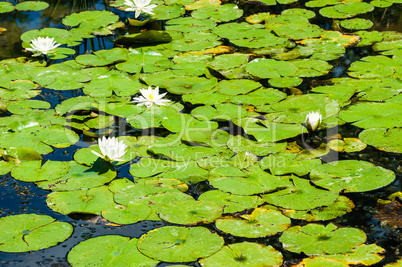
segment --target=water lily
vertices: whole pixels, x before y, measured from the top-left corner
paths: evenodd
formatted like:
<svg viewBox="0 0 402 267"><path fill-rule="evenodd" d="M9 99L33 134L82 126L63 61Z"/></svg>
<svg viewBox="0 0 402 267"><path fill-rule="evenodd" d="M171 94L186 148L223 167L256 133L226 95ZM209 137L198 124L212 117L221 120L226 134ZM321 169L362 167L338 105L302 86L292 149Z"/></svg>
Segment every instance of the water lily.
<svg viewBox="0 0 402 267"><path fill-rule="evenodd" d="M311 112L307 114L305 124L307 128L310 132L314 132L319 126L322 120L322 117L320 113L316 112Z"/></svg>
<svg viewBox="0 0 402 267"><path fill-rule="evenodd" d="M103 137L98 139L98 144L102 154L100 154L95 151L91 150L91 152L99 157L103 158L106 161L124 161L124 160L120 158L122 157L126 154L127 150L127 145L122 141L119 142L117 138L113 137L107 138L104 135Z"/></svg>
<svg viewBox="0 0 402 267"><path fill-rule="evenodd" d="M52 50L56 49L57 47L61 45L62 44L57 44L54 40L54 38L47 37L43 38L44 37L39 37L37 38L32 40L30 46L31 44L31 48L27 48L25 49L39 55L46 55L53 52Z"/></svg>
<svg viewBox="0 0 402 267"><path fill-rule="evenodd" d="M155 14L151 11L158 5L153 4L149 4L151 3L151 0L125 0L124 4L130 6L130 7L125 10L127 11L131 11L135 12L135 18L139 17L142 11L143 12L149 14Z"/></svg>
<svg viewBox="0 0 402 267"><path fill-rule="evenodd" d="M144 105L147 107L151 107L153 104L158 105L165 105L166 102L170 102L170 100L165 99L161 99L168 93L159 94L159 89L158 85L155 89L152 89L149 85L148 89L140 89L142 96L133 98L133 102L138 102L137 106L141 106Z"/></svg>

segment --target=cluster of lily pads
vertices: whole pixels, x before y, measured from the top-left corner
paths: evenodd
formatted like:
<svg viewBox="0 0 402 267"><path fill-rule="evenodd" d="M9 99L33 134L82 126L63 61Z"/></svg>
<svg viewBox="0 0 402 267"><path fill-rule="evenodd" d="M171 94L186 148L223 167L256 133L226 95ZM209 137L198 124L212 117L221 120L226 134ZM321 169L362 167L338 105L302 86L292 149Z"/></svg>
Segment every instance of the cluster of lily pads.
<svg viewBox="0 0 402 267"><path fill-rule="evenodd" d="M63 59L75 54L75 47L85 39L114 34L114 30L125 25L112 11L88 11L72 14L63 19L66 29L48 28L28 31L22 34L23 47L36 55L0 61L0 110L2 114L0 118L0 175L10 174L16 180L35 183L38 187L50 191L45 202L49 208L61 214L94 214L118 225L131 224L146 220L164 221L173 225L154 229L138 239L114 235L101 236L81 242L68 253L68 261L73 267L106 263L110 266L154 266L161 262L198 262L203 266L281 266L283 254L265 242L266 238L277 235L284 250L307 255L298 266L341 266L374 264L384 259L384 249L375 244L367 244L366 235L361 229L338 226L327 222L353 211L354 205L346 193L361 193L381 188L395 181L395 172L362 160L323 161L322 157L334 151L358 152L370 145L387 152L402 153L400 109L402 85L402 33L361 31L351 34L325 30L310 22L316 15L313 11L299 8L285 10L281 14L257 13L246 17L244 22L233 22L244 16L243 6L217 1L164 1L118 0L110 5L134 15L128 22L143 31L116 37L115 48L81 55L56 63L52 60ZM67 240L73 231L72 225L44 215L20 214L0 218L0 251L13 253L44 249ZM332 18L347 18L371 11L384 3L347 2L314 0L306 3L306 7L322 7L318 14ZM326 79L333 68L332 61L345 55L347 46L371 46L378 55L364 57L352 63L343 77ZM82 95L60 101L53 109L48 101L38 100L42 88L61 91L82 89ZM330 136L329 131L348 123L364 129L357 138ZM42 160L42 156L74 145L78 147L71 161ZM117 166L129 165L130 177L117 178ZM208 189L195 196L190 191L200 183L208 185ZM230 244L223 239L228 236L246 238L246 242ZM80 146L80 136L92 138L91 146ZM163 29L150 29L155 20L163 23ZM275 1L264 1L264 6L276 5ZM313 81L318 77L325 77L319 82ZM294 2L278 1L281 5ZM347 29L345 20L340 25Z"/></svg>

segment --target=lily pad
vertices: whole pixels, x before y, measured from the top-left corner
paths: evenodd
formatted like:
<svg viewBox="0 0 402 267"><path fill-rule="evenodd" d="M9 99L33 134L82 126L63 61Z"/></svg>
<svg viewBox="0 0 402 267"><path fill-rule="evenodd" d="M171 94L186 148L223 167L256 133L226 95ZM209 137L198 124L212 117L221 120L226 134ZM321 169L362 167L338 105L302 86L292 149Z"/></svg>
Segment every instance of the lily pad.
<svg viewBox="0 0 402 267"><path fill-rule="evenodd" d="M215 202L204 200L196 201L190 200L188 201L180 201L179 207L177 202L173 202L162 206L157 211L160 218L165 221L176 224L187 225L192 225L212 223L213 222L222 215L223 206Z"/></svg>
<svg viewBox="0 0 402 267"><path fill-rule="evenodd" d="M269 169L273 175L281 175L294 173L295 174L301 176L308 174L314 167L321 164L321 159L311 159L307 157L295 154L296 153L287 153L283 153L273 154L263 158L260 162L261 169Z"/></svg>
<svg viewBox="0 0 402 267"><path fill-rule="evenodd" d="M138 248L141 253L151 258L167 262L186 262L195 261L201 258L208 257L220 250L223 246L224 242L223 238L216 234L211 233L208 229L200 227L192 227L192 228L172 226L168 226L155 229L150 231L138 240Z"/></svg>
<svg viewBox="0 0 402 267"><path fill-rule="evenodd" d="M363 30L371 28L373 26L373 22L369 20L359 18L355 18L355 19L344 20L340 22L340 25L344 28L352 30Z"/></svg>
<svg viewBox="0 0 402 267"><path fill-rule="evenodd" d="M328 206L324 207L320 207L318 208L305 211L295 210L281 210L284 215L294 219L304 220L310 222L331 220L344 215L352 211L355 206L351 200L344 196L339 196L337 200L332 204Z"/></svg>
<svg viewBox="0 0 402 267"><path fill-rule="evenodd" d="M349 252L356 246L361 244L366 241L366 234L360 229L348 227L343 228L339 228L332 224L325 225L311 223L305 226L294 226L286 230L279 239L285 249L292 252L299 253L303 252L308 255L314 255L337 254Z"/></svg>
<svg viewBox="0 0 402 267"><path fill-rule="evenodd" d="M122 62L127 60L128 53L128 49L118 48L113 48L115 49L107 50L100 50L91 54L81 55L76 58L77 63L87 66L105 66L110 65L116 63Z"/></svg>
<svg viewBox="0 0 402 267"><path fill-rule="evenodd" d="M400 139L402 135L402 128L395 128L391 129L381 128L376 128L372 129L367 129L359 134L359 138L364 142L375 147L380 150L396 153L402 153L402 142Z"/></svg>
<svg viewBox="0 0 402 267"><path fill-rule="evenodd" d="M288 62L281 61L277 61L272 59L265 59L255 59L248 63L246 68L247 72L259 78L277 78L289 76L294 76L300 70L296 66Z"/></svg>
<svg viewBox="0 0 402 267"><path fill-rule="evenodd" d="M233 4L226 4L224 5L213 6L202 8L200 8L192 12L192 16L193 18L202 20L209 19L216 22L226 22L237 19L243 15L243 10L238 8L237 5Z"/></svg>
<svg viewBox="0 0 402 267"><path fill-rule="evenodd" d="M217 220L215 224L218 229L226 233L233 234L231 235L252 238L258 238L265 237L270 235L274 235L279 232L283 232L285 230L290 227L291 223L290 219L278 211L261 208L257 208L249 215L241 215L240 218L226 217Z"/></svg>
<svg viewBox="0 0 402 267"><path fill-rule="evenodd" d="M340 152L344 152L344 151L349 153L351 152L355 152L363 150L366 148L367 144L362 142L360 139L354 138L344 138L343 140L337 139L331 140L327 145L333 150Z"/></svg>
<svg viewBox="0 0 402 267"><path fill-rule="evenodd" d="M367 266L372 265L379 262L384 258L384 254L385 250L381 247L375 244L367 245L363 244L356 247L350 251L346 253L341 253L334 255L323 255L322 257L336 260L348 265L348 266L362 264ZM339 241L342 242L344 241Z"/></svg>
<svg viewBox="0 0 402 267"><path fill-rule="evenodd" d="M148 205L132 202L131 202L126 205L128 206L118 205L118 204L113 207L111 207L102 211L102 217L111 222L119 224L132 224L147 219L150 214L151 214L152 210Z"/></svg>
<svg viewBox="0 0 402 267"><path fill-rule="evenodd" d="M54 192L50 193L47 197L46 202L49 208L59 213L67 215L74 213L95 214L100 215L103 211L115 206L116 204L113 199L113 195L111 191L109 191L107 186L103 186L101 187L96 187L91 189L71 191L61 192Z"/></svg>
<svg viewBox="0 0 402 267"><path fill-rule="evenodd" d="M262 196L268 203L288 209L301 210L307 210L316 208L324 206L328 206L334 203L338 197L337 193L325 190L320 189L312 186L308 180L296 177L292 177L291 180L293 182L293 186L288 186L288 188L280 190L276 192L268 194L262 195Z"/></svg>
<svg viewBox="0 0 402 267"><path fill-rule="evenodd" d="M55 219L47 215L25 214L18 215L13 215L0 218L0 251L11 253L26 252L39 250L54 246L70 237L73 231L73 227L69 223L56 221Z"/></svg>
<svg viewBox="0 0 402 267"><path fill-rule="evenodd" d="M100 236L83 241L71 249L67 257L68 261L73 267L80 266L100 265L105 266L121 266L129 264L136 266L156 266L159 261L151 259L145 256L138 251L137 246L138 239L114 235L106 235L104 236Z"/></svg>
<svg viewBox="0 0 402 267"><path fill-rule="evenodd" d="M348 192L362 192L374 190L385 186L392 182L395 178L395 173L392 171L365 161L351 160L343 160L329 163L314 168L310 174L310 178L313 182L315 184L321 187L335 192L339 191Z"/></svg>
<svg viewBox="0 0 402 267"><path fill-rule="evenodd" d="M264 200L257 196L242 196L228 193L217 190L211 190L204 193L199 196L198 200L205 200L216 203L222 205L224 209L223 213L233 213L242 211L248 209L255 208L260 205L264 203Z"/></svg>
<svg viewBox="0 0 402 267"><path fill-rule="evenodd" d="M15 5L14 7L13 3L5 2L1 2L0 5L0 13L4 13L13 12L11 11L15 10Z"/></svg>
<svg viewBox="0 0 402 267"><path fill-rule="evenodd" d="M205 259L199 260L201 266L209 267L216 266L230 266L235 267L248 266L252 267L275 266L281 266L283 259L282 254L271 246L265 246L261 244L254 243L248 242L243 242L241 243L229 244L223 247L220 251L213 255Z"/></svg>
<svg viewBox="0 0 402 267"><path fill-rule="evenodd" d="M38 11L46 9L49 5L48 3L41 1L25 1L16 5L15 8L19 11L23 11L21 12L28 11Z"/></svg>

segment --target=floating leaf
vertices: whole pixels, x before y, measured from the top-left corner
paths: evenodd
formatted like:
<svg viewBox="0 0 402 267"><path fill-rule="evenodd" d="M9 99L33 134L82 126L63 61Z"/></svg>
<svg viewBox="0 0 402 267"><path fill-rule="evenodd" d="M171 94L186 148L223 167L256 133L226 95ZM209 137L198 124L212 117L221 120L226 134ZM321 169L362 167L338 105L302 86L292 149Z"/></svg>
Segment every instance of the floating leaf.
<svg viewBox="0 0 402 267"><path fill-rule="evenodd" d="M243 15L243 10L238 8L237 5L233 4L227 4L223 5L213 6L202 8L200 8L192 12L192 17L198 19L204 20L205 19L209 19L216 22L226 22L237 19Z"/></svg>
<svg viewBox="0 0 402 267"><path fill-rule="evenodd" d="M21 12L30 11L38 11L43 10L49 7L49 4L45 2L41 1L25 1L20 3L19 3L14 7L19 11L23 11Z"/></svg>
<svg viewBox="0 0 402 267"><path fill-rule="evenodd" d="M305 211L295 210L281 210L284 215L294 219L304 220L310 222L331 220L344 215L352 211L355 206L351 200L344 196L339 196L336 201L332 204L328 206L324 207L320 207L318 208Z"/></svg>
<svg viewBox="0 0 402 267"><path fill-rule="evenodd" d="M366 148L367 144L363 143L360 139L354 138L344 138L343 140L337 139L331 140L327 145L333 150L340 152L344 152L344 151L349 153L351 152L355 152L363 150Z"/></svg>
<svg viewBox="0 0 402 267"><path fill-rule="evenodd" d="M72 248L67 257L69 263L74 267L86 265L87 266L92 265L115 266L120 266L128 264L128 263L137 266L156 266L159 262L145 256L138 251L137 246L138 239L114 235L107 235L103 236L100 236L83 241Z"/></svg>
<svg viewBox="0 0 402 267"><path fill-rule="evenodd" d="M296 75L299 69L294 65L288 62L281 61L277 61L272 59L267 59L261 58L263 59L254 59L253 61L249 62L246 68L247 72L259 78L277 78Z"/></svg>
<svg viewBox="0 0 402 267"><path fill-rule="evenodd" d="M206 267L211 266L230 266L237 267L246 265L247 266L261 267L266 266L281 266L283 259L282 254L271 246L265 246L261 244L254 243L248 242L243 242L241 243L229 244L223 247L220 251L213 255L205 259L199 261L201 265Z"/></svg>
<svg viewBox="0 0 402 267"><path fill-rule="evenodd" d="M69 223L56 221L54 218L45 215L27 214L20 214L0 218L0 251L9 253L26 252L39 250L54 246L68 238L73 233L73 228Z"/></svg>
<svg viewBox="0 0 402 267"><path fill-rule="evenodd" d="M375 244L366 245L362 244L353 249L349 252L345 253L341 253L334 255L323 255L322 257L339 261L348 265L348 266L353 265L362 264L367 266L372 265L379 262L384 258L384 254L385 250ZM346 241L338 241L341 243Z"/></svg>
<svg viewBox="0 0 402 267"><path fill-rule="evenodd" d="M116 205L113 199L113 194L109 191L107 186L103 186L101 187L96 187L91 189L83 190L60 192L54 192L47 195L46 202L49 208L59 213L64 214L80 213L91 214L96 214L100 215L102 211L114 206Z"/></svg>
<svg viewBox="0 0 402 267"><path fill-rule="evenodd" d="M282 235L279 240L283 245L284 249L292 252L299 253L303 252L308 255L314 255L337 254L349 252L356 246L361 244L366 241L366 234L360 229L348 227L340 228L331 223L326 226L312 223L305 226L294 226L286 230Z"/></svg>
<svg viewBox="0 0 402 267"><path fill-rule="evenodd" d="M208 229L200 227L192 227L192 228L172 226L167 226L156 229L150 231L138 240L138 248L141 253L152 258L167 262L188 262L193 261L210 256L220 250L223 246L224 242L223 238L216 234L211 233Z"/></svg>
<svg viewBox="0 0 402 267"><path fill-rule="evenodd" d="M127 204L127 206L119 205L102 210L102 217L111 222L119 224L132 224L147 219L150 214L151 214L152 210L148 205L132 202Z"/></svg>
<svg viewBox="0 0 402 267"><path fill-rule="evenodd" d="M261 208L257 208L249 215L241 215L240 218L226 217L217 220L215 224L218 229L226 233L232 234L232 235L250 238L258 238L265 237L270 235L274 235L279 232L282 232L288 228L291 224L290 219L278 211Z"/></svg>
<svg viewBox="0 0 402 267"><path fill-rule="evenodd" d="M5 150L2 155L5 160L8 161L16 161L17 163L27 161L37 161L42 159L42 158L39 153L32 149L24 147L9 147L11 148Z"/></svg>
<svg viewBox="0 0 402 267"><path fill-rule="evenodd" d="M363 30L371 28L373 26L373 22L369 20L359 18L355 18L355 19L344 20L340 22L340 25L344 28L352 30Z"/></svg>
<svg viewBox="0 0 402 267"><path fill-rule="evenodd" d="M0 13L4 13L13 12L11 11L15 10L15 5L14 7L13 3L5 2L1 2L0 5Z"/></svg>
<svg viewBox="0 0 402 267"><path fill-rule="evenodd" d="M376 128L372 129L367 129L359 134L359 138L364 142L377 148L384 151L396 153L402 153L402 142L400 139L402 135L402 128L395 128L391 129L381 128Z"/></svg>
<svg viewBox="0 0 402 267"><path fill-rule="evenodd" d="M92 54L81 55L76 58L77 63L88 66L106 66L111 64L116 63L122 62L127 60L128 51L127 49L117 48L113 48L115 49L107 50L101 50L97 51Z"/></svg>
<svg viewBox="0 0 402 267"><path fill-rule="evenodd" d="M289 186L285 189L280 190L276 192L263 195L262 196L268 203L288 209L301 210L307 210L330 205L334 203L338 197L337 193L325 190L319 189L311 185L309 181L305 179L302 179L294 176L290 179L293 183L293 186Z"/></svg>
<svg viewBox="0 0 402 267"><path fill-rule="evenodd" d="M363 192L377 189L387 185L395 179L395 173L392 171L365 161L351 160L342 160L340 161L332 162L315 167L310 173L310 177L314 184L332 191L357 192Z"/></svg>
<svg viewBox="0 0 402 267"><path fill-rule="evenodd" d="M264 202L260 197L256 196L242 196L228 193L217 190L211 190L204 193L199 196L198 200L205 200L219 204L224 207L224 213L233 213L242 211L248 209L255 208L260 205Z"/></svg>
<svg viewBox="0 0 402 267"><path fill-rule="evenodd" d="M180 207L178 207L178 203L174 202L160 206L157 212L160 218L165 221L176 224L187 225L192 225L212 223L213 222L222 215L223 206L214 202L210 201L205 201L201 200L199 201L190 200L186 201L180 201Z"/></svg>
<svg viewBox="0 0 402 267"><path fill-rule="evenodd" d="M296 153L288 153L284 153L272 154L264 158L260 161L260 165L262 169L269 169L272 175L281 175L294 173L295 174L301 176L308 174L314 167L321 164L321 159L311 159L305 156L294 154Z"/></svg>

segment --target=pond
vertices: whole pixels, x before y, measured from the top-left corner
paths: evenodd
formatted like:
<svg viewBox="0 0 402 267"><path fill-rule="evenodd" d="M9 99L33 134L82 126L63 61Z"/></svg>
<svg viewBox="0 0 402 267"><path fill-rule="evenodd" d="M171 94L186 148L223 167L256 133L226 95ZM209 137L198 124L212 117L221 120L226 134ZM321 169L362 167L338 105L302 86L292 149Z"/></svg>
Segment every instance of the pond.
<svg viewBox="0 0 402 267"><path fill-rule="evenodd" d="M232 1L206 0L171 0L49 1L1 1L0 6L0 255L1 266L366 266L402 266L401 164L402 142L402 6L400 0L314 0L308 1L286 0Z"/></svg>

